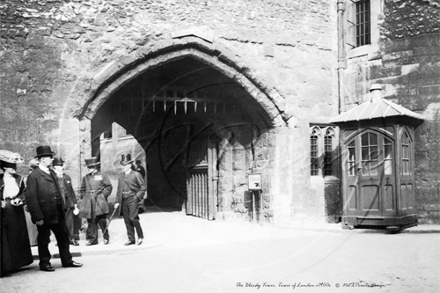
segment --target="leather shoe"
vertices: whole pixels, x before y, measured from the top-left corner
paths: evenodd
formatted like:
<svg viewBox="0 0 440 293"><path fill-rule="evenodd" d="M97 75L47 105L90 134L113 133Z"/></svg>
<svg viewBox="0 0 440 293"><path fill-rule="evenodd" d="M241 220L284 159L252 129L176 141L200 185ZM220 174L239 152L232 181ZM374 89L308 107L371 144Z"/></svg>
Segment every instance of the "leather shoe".
<svg viewBox="0 0 440 293"><path fill-rule="evenodd" d="M137 242L137 245L141 245L143 242L143 238L139 238Z"/></svg>
<svg viewBox="0 0 440 293"><path fill-rule="evenodd" d="M40 270L48 272L53 272L56 270L50 265L46 265L48 266L40 267Z"/></svg>
<svg viewBox="0 0 440 293"><path fill-rule="evenodd" d="M126 246L130 245L134 245L135 243L135 241L129 241L124 244Z"/></svg>
<svg viewBox="0 0 440 293"><path fill-rule="evenodd" d="M89 242L85 244L87 245L85 246L89 246L96 245L99 243L95 242Z"/></svg>
<svg viewBox="0 0 440 293"><path fill-rule="evenodd" d="M63 266L64 267L82 267L83 265L83 264L75 262L76 261L72 261L72 262L68 264Z"/></svg>

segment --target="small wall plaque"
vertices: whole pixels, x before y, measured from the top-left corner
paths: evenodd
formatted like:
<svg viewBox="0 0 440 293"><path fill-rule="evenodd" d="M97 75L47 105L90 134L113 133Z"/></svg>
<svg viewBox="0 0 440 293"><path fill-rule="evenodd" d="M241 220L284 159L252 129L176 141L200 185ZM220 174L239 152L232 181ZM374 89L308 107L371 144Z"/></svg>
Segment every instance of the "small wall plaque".
<svg viewBox="0 0 440 293"><path fill-rule="evenodd" d="M261 178L261 174L249 174L248 179L248 186L249 190L260 190L262 189Z"/></svg>

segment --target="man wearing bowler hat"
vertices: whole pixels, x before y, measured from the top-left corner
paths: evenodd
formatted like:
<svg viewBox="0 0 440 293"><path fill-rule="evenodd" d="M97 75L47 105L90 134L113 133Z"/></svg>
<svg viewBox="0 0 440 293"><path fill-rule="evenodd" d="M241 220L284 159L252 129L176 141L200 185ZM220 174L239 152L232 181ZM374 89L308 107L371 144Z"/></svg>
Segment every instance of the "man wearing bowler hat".
<svg viewBox="0 0 440 293"><path fill-rule="evenodd" d="M89 159L84 159L89 173L83 176L80 191L80 197L81 201L80 208L80 216L86 218L88 223L89 242L85 245L89 246L98 244L98 224L103 232L104 244L109 244L109 234L106 228L107 224L107 217L109 212L109 208L107 200L112 191L112 185L107 175L100 172L99 168L100 164L95 156Z"/></svg>
<svg viewBox="0 0 440 293"><path fill-rule="evenodd" d="M118 182L118 186L116 198L115 208L118 208L120 204L122 205L121 209L117 211L122 213L126 227L128 237L128 241L124 245L131 245L135 244L135 228L138 238L137 245L142 244L144 236L139 220L138 211L139 203L145 199L147 187L144 179L140 173L132 170L132 161L124 159L120 162L124 169L124 173L120 175Z"/></svg>
<svg viewBox="0 0 440 293"><path fill-rule="evenodd" d="M42 271L52 272L55 270L50 264L51 255L48 247L50 240L50 231L53 232L56 238L61 261L63 267L80 267L83 265L72 260L69 244L69 237L65 221L65 215L66 205L60 189L56 175L50 168L52 164L54 153L49 146L43 145L36 148L37 155L35 157L39 162L38 167L27 177L27 185L25 194L27 205L33 221L37 225L38 233L38 250L40 262L39 265Z"/></svg>

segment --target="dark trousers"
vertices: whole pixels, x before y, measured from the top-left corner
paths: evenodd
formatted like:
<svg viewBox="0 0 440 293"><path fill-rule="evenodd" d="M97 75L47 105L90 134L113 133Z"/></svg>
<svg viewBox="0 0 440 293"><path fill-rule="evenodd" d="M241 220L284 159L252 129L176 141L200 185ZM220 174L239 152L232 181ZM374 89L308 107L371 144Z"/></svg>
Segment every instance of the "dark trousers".
<svg viewBox="0 0 440 293"><path fill-rule="evenodd" d="M69 249L70 242L66 224L64 220L63 212L60 206L58 209L59 220L57 224L44 224L40 226L37 225L38 233L37 241L38 243L38 249L40 264L39 262L40 268L42 268L50 264L51 255L48 246L50 242L50 231L52 231L56 238L62 265L65 266L69 265L72 261L72 256Z"/></svg>
<svg viewBox="0 0 440 293"><path fill-rule="evenodd" d="M81 226L82 224L82 220L80 216L78 215L73 215L74 226L73 230L74 234L74 240L80 240L80 234L79 236Z"/></svg>
<svg viewBox="0 0 440 293"><path fill-rule="evenodd" d="M131 196L131 197L123 199L122 204L122 210L123 216L127 231L129 241L135 241L135 228L138 238L143 238L143 232L139 221L138 210L139 199L135 196Z"/></svg>
<svg viewBox="0 0 440 293"><path fill-rule="evenodd" d="M69 240L73 240L74 233L73 232L73 211L72 209L68 209L65 213L66 225L69 236Z"/></svg>
<svg viewBox="0 0 440 293"><path fill-rule="evenodd" d="M69 235L69 239L72 241L73 240L79 240L79 230L81 226L81 219L78 215L74 215L73 213L74 209L72 208L68 209L65 213L66 224Z"/></svg>
<svg viewBox="0 0 440 293"><path fill-rule="evenodd" d="M109 234L107 229L106 231L107 221L107 215L101 215L97 216L93 219L87 219L88 223L89 242L92 243L98 243L98 224L101 229L104 234L103 233L103 238L107 240L109 240Z"/></svg>

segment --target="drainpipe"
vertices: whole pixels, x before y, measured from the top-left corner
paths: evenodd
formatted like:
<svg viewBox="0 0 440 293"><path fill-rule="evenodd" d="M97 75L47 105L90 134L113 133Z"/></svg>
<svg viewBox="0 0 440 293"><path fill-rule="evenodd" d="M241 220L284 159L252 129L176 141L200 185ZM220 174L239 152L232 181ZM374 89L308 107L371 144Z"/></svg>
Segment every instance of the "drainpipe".
<svg viewBox="0 0 440 293"><path fill-rule="evenodd" d="M337 9L338 31L338 66L337 70L338 74L338 114L345 111L344 88L343 75L343 71L346 67L345 56L345 35L344 22L345 4L345 0L337 0Z"/></svg>
<svg viewBox="0 0 440 293"><path fill-rule="evenodd" d="M338 57L337 73L338 83L338 115L346 111L344 92L345 86L344 87L343 77L344 69L346 68L345 51L345 21L344 16L346 7L345 4L345 0L337 0L337 19ZM340 204L336 205L338 206L334 212L335 221L338 222L338 217L344 212L342 207L343 203L342 196L343 192L342 185L342 180L340 180L338 185L339 196L335 201ZM339 163L338 164L337 177L342 179L341 156L341 148L339 145L337 149Z"/></svg>

